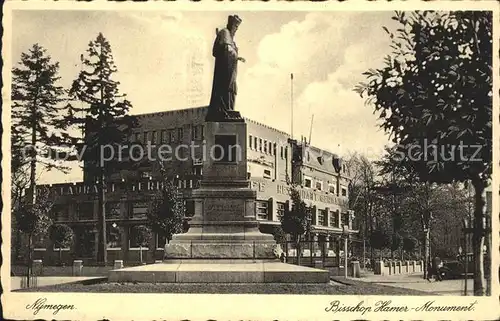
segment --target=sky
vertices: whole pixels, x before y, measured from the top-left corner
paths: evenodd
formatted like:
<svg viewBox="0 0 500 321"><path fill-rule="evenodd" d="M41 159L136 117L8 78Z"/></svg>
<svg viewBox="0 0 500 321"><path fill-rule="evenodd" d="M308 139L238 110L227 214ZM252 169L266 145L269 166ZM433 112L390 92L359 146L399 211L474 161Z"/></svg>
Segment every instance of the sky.
<svg viewBox="0 0 500 321"><path fill-rule="evenodd" d="M356 151L372 158L380 154L389 137L379 129L377 118L373 113L373 106L365 106L365 100L353 91L353 87L364 78L362 72L382 65L383 57L389 53L389 37L381 27L395 28L389 12L286 12L280 11L242 12L92 11L16 11L13 16L13 63L18 62L21 54L37 43L44 47L53 60L60 63L60 84L68 88L80 69L80 56L100 32L109 40L118 72L114 78L120 82L120 89L132 103L131 114L157 112L209 105L213 68L212 46L216 29L225 27L228 14L238 14L243 21L235 37L240 55L247 61L238 65L238 94L235 107L244 116L289 133L291 129L291 98L292 94L290 74L294 73L293 90L293 133L295 138L309 137L313 115L311 144L341 155ZM40 174L40 183L51 183L81 180L81 170L75 165L70 174L53 172ZM193 58L201 67L200 75L194 75L188 60ZM195 79L197 95L188 95L186 84Z"/></svg>

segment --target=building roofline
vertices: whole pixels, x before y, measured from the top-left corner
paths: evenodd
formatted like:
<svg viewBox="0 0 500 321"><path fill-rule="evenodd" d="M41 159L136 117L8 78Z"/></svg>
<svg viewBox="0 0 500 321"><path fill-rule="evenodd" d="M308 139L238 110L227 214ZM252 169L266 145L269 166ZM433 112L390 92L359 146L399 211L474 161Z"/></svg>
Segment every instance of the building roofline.
<svg viewBox="0 0 500 321"><path fill-rule="evenodd" d="M159 117L176 114L187 113L189 112L194 113L202 113L208 110L208 106L197 106L199 107L194 107L179 109L175 109L167 111L159 112L146 113L136 114L131 115L140 118ZM290 134L265 124L251 119L243 116L244 120L254 124L268 129L285 136L288 138L292 138ZM339 157L340 155L331 151L317 147L312 145L308 145L308 147L319 152L329 153L333 156Z"/></svg>

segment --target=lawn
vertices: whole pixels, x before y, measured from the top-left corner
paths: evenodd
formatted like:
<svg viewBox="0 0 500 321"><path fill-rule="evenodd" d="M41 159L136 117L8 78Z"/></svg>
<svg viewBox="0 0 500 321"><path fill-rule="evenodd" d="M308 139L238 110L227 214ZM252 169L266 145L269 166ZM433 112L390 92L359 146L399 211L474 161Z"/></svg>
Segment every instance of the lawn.
<svg viewBox="0 0 500 321"><path fill-rule="evenodd" d="M331 294L358 295L429 295L428 293L414 290L393 287L352 280L345 280L341 278L336 278L337 281L333 281L328 284L279 284L275 283L253 284L243 283L239 284L203 283L183 284L161 283L154 284L150 283L119 283L97 282L93 284L71 283L27 289L18 290L15 292L78 292L101 293L206 293L229 294L308 294L327 295Z"/></svg>

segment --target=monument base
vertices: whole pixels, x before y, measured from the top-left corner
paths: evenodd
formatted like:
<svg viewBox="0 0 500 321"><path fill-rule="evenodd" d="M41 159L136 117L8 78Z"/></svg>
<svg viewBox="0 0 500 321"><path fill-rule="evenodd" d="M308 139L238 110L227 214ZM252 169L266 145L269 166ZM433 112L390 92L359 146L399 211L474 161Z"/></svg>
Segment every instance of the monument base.
<svg viewBox="0 0 500 321"><path fill-rule="evenodd" d="M109 271L108 282L130 282L153 283L329 283L329 271L317 269L270 261L250 261L246 260L229 262L216 260L197 260L193 261L185 260L173 260L168 263L158 263L115 270Z"/></svg>
<svg viewBox="0 0 500 321"><path fill-rule="evenodd" d="M258 242L254 242L246 240L234 240L229 243L215 240L195 240L191 241L171 241L165 248L165 259L180 259L184 258L203 259L271 259L275 258L274 251L273 251L276 244L273 240L267 243ZM227 235L221 235L221 237L227 237Z"/></svg>

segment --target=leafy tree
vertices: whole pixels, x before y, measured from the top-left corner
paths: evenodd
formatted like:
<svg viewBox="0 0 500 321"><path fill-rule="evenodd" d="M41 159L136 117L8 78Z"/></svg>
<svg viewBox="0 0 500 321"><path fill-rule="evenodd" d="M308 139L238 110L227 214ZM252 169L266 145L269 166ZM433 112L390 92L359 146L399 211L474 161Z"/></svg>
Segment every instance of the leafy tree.
<svg viewBox="0 0 500 321"><path fill-rule="evenodd" d="M380 252L380 259L382 259L382 250L388 248L391 243L390 237L389 236L385 231L385 230L379 227L374 230L370 236L370 244L374 249L378 249Z"/></svg>
<svg viewBox="0 0 500 321"><path fill-rule="evenodd" d="M113 79L117 71L113 58L110 43L100 32L96 39L90 42L87 51L87 56L82 55L82 69L77 78L73 82L69 93L72 98L84 103L69 105L69 110L65 119L71 126L81 129L85 135L79 139L79 146L83 156L84 166L86 170L84 180L88 183L97 183L99 207L98 222L99 238L97 252L97 261L103 264L107 264L105 210L105 191L106 181L113 172L117 172L124 166L123 155L119 155L119 147L127 141L137 123L136 118L128 115L131 105L124 94L120 94L118 89L119 83Z"/></svg>
<svg viewBox="0 0 500 321"><path fill-rule="evenodd" d="M148 246L150 240L151 240L152 236L151 229L147 226L141 225L133 226L135 239L133 241L139 245L140 253L140 260L141 264L143 263L142 248L144 246Z"/></svg>
<svg viewBox="0 0 500 321"><path fill-rule="evenodd" d="M377 172L376 164L368 159L366 156L354 153L347 158L347 166L350 170L351 176L351 180L349 186L349 208L356 213L356 219L359 223L360 237L368 241L373 230L374 212L374 206L376 198L375 183ZM373 248L370 247L370 259L373 263L374 257Z"/></svg>
<svg viewBox="0 0 500 321"><path fill-rule="evenodd" d="M402 239L402 247L404 252L408 254L410 254L414 252L417 242L417 241L414 237L410 236L407 236Z"/></svg>
<svg viewBox="0 0 500 321"><path fill-rule="evenodd" d="M301 198L296 186L294 184L290 190L290 195L292 203L291 209L285 208L284 214L281 217L282 228L284 232L291 235L296 244L297 254L297 264L300 265L301 249L300 245L301 237L310 231L311 221L311 210Z"/></svg>
<svg viewBox="0 0 500 321"><path fill-rule="evenodd" d="M12 150L11 169L14 176L29 168L29 184L27 190L27 197L35 203L37 165L49 170L55 168L63 171L67 170L63 163L52 158L53 153L65 144L64 121L62 123L60 113L66 108L59 105L64 99L65 90L57 84L60 78L58 74L59 70L59 62L53 62L45 49L38 44L34 44L27 52L21 54L21 59L17 66L12 69L12 91L11 95L12 103L11 142Z"/></svg>
<svg viewBox="0 0 500 321"><path fill-rule="evenodd" d="M283 245L285 244L287 240L286 238L286 234L281 226L277 225L273 225L271 234L273 235L275 240L278 244Z"/></svg>
<svg viewBox="0 0 500 321"><path fill-rule="evenodd" d="M49 199L49 195L48 190L37 190L37 201L33 204L30 199L26 199L13 209L13 216L15 217L16 225L20 232L27 236L28 240L27 277L27 284L29 288L32 271L33 251L33 238L37 236L42 236L46 235L49 228L52 224L52 221L49 216L53 204Z"/></svg>
<svg viewBox="0 0 500 321"><path fill-rule="evenodd" d="M473 244L475 260L474 295L485 295L483 257L485 204L484 191L491 177L492 165L492 11L422 12L417 11L408 15L404 12L396 12L393 19L399 22L401 26L394 35L384 26L392 41L392 52L385 60L385 66L380 69L371 69L364 73L369 81L356 86L355 90L367 98L367 103L373 105L382 122L381 127L392 136L393 142L399 145L401 167L413 168L422 182L444 183L470 181L475 191L475 202ZM472 146L482 146L479 150Z"/></svg>
<svg viewBox="0 0 500 321"><path fill-rule="evenodd" d="M149 226L153 232L165 237L168 244L174 235L184 232L184 219L186 211L184 200L181 193L171 177L168 176L165 167L161 162L160 164L160 170L163 180L162 182L163 186L153 196L150 201L150 209L147 213L148 221Z"/></svg>
<svg viewBox="0 0 500 321"><path fill-rule="evenodd" d="M54 244L59 250L59 259L61 265L62 263L62 249L70 247L73 242L74 234L73 230L68 225L64 224L55 224L50 226L49 231L49 237Z"/></svg>

